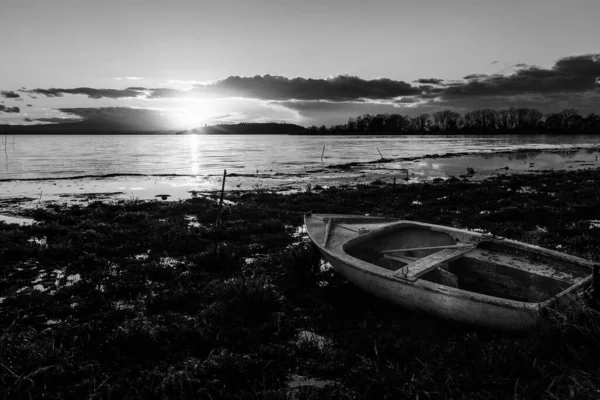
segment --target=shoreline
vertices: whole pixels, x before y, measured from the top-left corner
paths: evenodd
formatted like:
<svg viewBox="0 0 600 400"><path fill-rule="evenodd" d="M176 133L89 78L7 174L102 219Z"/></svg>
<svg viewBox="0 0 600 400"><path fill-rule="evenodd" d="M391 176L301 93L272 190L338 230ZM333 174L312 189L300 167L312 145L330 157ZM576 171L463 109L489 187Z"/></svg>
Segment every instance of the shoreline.
<svg viewBox="0 0 600 400"><path fill-rule="evenodd" d="M589 146L559 147L543 149L535 148L528 149L524 148L506 151L481 151L434 154L428 154L417 157L382 158L369 161L332 164L323 167L327 169L346 168L350 166L355 166L390 163L397 162L407 162L434 159L442 159L468 157L479 156L485 157L491 155L504 156L520 154L554 154L573 151L591 151L600 152L600 146L591 145ZM27 181L73 180L77 179L96 178L101 179L119 177L183 177L192 178L219 177L223 174L177 174L173 173L153 174L131 173L111 173L109 174L89 174L66 176L58 176L31 178L1 178L0 182ZM305 173L291 173L289 174L278 172L274 174L262 174L263 177L278 176L289 176L293 177L310 175L310 170ZM254 177L261 176L261 174L248 174L232 173L227 176L250 177Z"/></svg>
<svg viewBox="0 0 600 400"><path fill-rule="evenodd" d="M536 149L479 153L463 152L412 158L371 160L363 163L358 162L334 165L325 165L319 169L310 169L303 173L288 174L270 171L253 174L227 173L225 190L229 194L267 190L282 193L291 193L305 190L310 187L354 186L379 181L391 183L395 180L397 186L457 178L479 181L501 174L537 174L553 170L578 170L600 167L600 146L583 147L579 146L574 148ZM40 203L66 204L71 202L81 204L99 199L153 199L167 194L172 201L186 199L198 194L220 191L222 184L222 174L214 174L205 176L168 174L151 175L137 174L109 174L105 175L82 175L75 177L0 180L0 214L19 215L17 204L29 208L36 207Z"/></svg>

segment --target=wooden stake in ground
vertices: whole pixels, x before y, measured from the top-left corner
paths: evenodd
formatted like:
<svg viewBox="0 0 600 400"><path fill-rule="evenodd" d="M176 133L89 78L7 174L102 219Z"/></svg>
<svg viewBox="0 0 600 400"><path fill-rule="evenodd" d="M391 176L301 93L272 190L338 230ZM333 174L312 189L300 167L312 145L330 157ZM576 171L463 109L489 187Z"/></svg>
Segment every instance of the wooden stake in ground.
<svg viewBox="0 0 600 400"><path fill-rule="evenodd" d="M323 162L323 158L325 149L325 146L323 146L323 148L321 158L321 162Z"/></svg>
<svg viewBox="0 0 600 400"><path fill-rule="evenodd" d="M219 241L221 226L221 220L223 205L226 176L226 170L224 170L222 186L220 197L219 206L219 211L216 223L217 233L216 231L215 250L215 254L218 250Z"/></svg>

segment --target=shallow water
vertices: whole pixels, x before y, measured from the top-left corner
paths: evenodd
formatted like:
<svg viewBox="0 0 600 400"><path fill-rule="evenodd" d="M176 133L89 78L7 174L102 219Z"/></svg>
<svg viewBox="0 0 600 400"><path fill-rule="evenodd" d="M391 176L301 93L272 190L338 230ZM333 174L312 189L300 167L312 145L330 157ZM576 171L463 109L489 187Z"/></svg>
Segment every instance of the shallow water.
<svg viewBox="0 0 600 400"><path fill-rule="evenodd" d="M325 165L376 160L380 158L379 152L386 158L414 158L432 154L475 152L494 152L527 148L532 149L563 148L600 145L600 138L596 136L574 135L555 136L549 135L461 136L321 136L255 135L34 135L15 136L14 147L10 139L5 149L0 150L0 179L60 178L87 175L134 174L150 175L163 174L190 175L221 175L225 168L229 173L248 174L265 173L300 174Z"/></svg>
<svg viewBox="0 0 600 400"><path fill-rule="evenodd" d="M464 136L317 136L149 136L16 136L14 150L10 144L6 152L0 150L0 199L30 198L30 207L49 201L76 203L89 201L90 197L100 200L117 198L128 199L151 199L167 193L171 200L190 198L192 191L208 191L221 189L223 169L227 168L226 190L278 189L283 191L304 190L309 186L368 183L378 179L389 182L396 178L398 185L451 176L469 175L467 169L471 169L470 179L480 179L499 173L529 173L537 170L599 168L600 136L512 136L490 137ZM0 212L14 214L26 204L0 203ZM377 147L388 160L381 163ZM452 154L456 156L431 157L432 154ZM324 160L320 161L323 145L325 149Z"/></svg>

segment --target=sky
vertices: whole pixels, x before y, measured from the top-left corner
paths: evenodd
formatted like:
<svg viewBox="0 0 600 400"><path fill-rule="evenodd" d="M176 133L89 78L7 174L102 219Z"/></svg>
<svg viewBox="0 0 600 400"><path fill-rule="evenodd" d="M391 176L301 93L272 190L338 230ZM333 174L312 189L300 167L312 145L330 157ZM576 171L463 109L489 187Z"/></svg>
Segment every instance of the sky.
<svg viewBox="0 0 600 400"><path fill-rule="evenodd" d="M144 128L180 129L217 123L278 121L304 125L338 124L363 113L396 113L410 116L447 109L463 113L478 108L534 107L546 113L575 107L583 114L600 111L600 0L393 0L362 1L348 0L215 0L115 0L3 0L0 9L0 124L33 124L78 121L116 122Z"/></svg>

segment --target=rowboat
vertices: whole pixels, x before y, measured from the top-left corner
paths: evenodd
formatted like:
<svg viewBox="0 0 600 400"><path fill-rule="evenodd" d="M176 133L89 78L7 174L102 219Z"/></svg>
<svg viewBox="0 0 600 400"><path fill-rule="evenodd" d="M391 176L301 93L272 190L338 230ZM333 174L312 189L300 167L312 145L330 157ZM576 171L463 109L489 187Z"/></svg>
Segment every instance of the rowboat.
<svg viewBox="0 0 600 400"><path fill-rule="evenodd" d="M323 256L343 277L365 291L397 305L461 323L467 323L495 329L523 331L536 328L548 317L549 309L564 309L591 284L594 267L599 264L581 258L488 234L425 223L388 218L332 214L306 214L304 220L308 234Z"/></svg>

